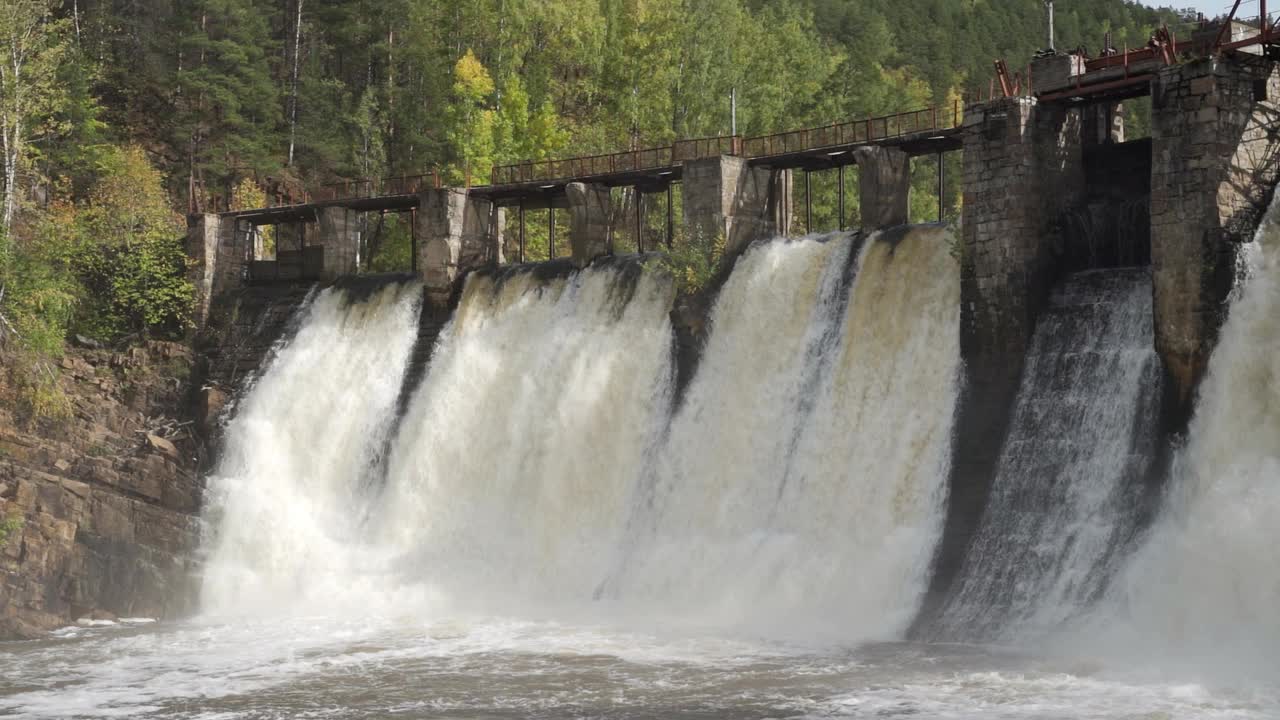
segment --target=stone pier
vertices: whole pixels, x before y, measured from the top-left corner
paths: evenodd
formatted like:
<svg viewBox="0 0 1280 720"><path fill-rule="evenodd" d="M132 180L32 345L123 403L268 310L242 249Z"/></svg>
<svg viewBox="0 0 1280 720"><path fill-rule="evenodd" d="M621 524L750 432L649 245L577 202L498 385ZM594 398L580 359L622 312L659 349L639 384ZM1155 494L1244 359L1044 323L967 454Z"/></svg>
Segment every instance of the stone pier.
<svg viewBox="0 0 1280 720"><path fill-rule="evenodd" d="M247 240L246 236L235 232L235 218L211 213L188 216L188 227L186 247L190 262L187 274L195 289L193 316L198 327L202 327L206 321L212 299L221 293L242 286L246 269L247 248L243 245Z"/></svg>
<svg viewBox="0 0 1280 720"><path fill-rule="evenodd" d="M503 222L503 211L488 201L473 197L461 187L426 190L419 196L418 227L418 270L423 276L429 293L436 298L447 298L453 291L457 282L469 272L480 267L500 264L502 260L501 238Z"/></svg>
<svg viewBox="0 0 1280 720"><path fill-rule="evenodd" d="M604 185L575 182L566 186L570 218L569 237L573 263L581 269L597 258L610 253L611 214L610 188Z"/></svg>
<svg viewBox="0 0 1280 720"><path fill-rule="evenodd" d="M1184 423L1226 313L1229 294L1235 285L1237 264L1242 243L1250 242L1275 186L1280 156L1280 77L1273 62L1251 56L1238 55L1203 60L1162 69L1152 87L1151 251L1153 276L1156 346L1166 370L1174 412Z"/></svg>
<svg viewBox="0 0 1280 720"><path fill-rule="evenodd" d="M786 224L791 212L788 172L750 166L745 159L731 155L685 161L681 186L686 240L697 242L713 242L723 239L725 257L733 257L754 240L775 236Z"/></svg>
<svg viewBox="0 0 1280 720"><path fill-rule="evenodd" d="M358 272L360 261L359 255L361 238L361 213L341 207L325 207L318 211L318 221L317 245L323 247L323 264L320 274L321 280L331 280Z"/></svg>
<svg viewBox="0 0 1280 720"><path fill-rule="evenodd" d="M966 112L964 142L964 213L961 269L966 357L986 356L1020 358L1029 343L1037 313L1054 279L1053 254L1057 239L1055 229L1060 214L1084 195L1084 171L1079 113L1059 106L1038 107L1033 98L1008 98L973 107Z"/></svg>
<svg viewBox="0 0 1280 720"><path fill-rule="evenodd" d="M909 222L910 158L905 152L895 148L864 146L855 150L855 157L859 172L859 205L863 228L868 230L903 225Z"/></svg>

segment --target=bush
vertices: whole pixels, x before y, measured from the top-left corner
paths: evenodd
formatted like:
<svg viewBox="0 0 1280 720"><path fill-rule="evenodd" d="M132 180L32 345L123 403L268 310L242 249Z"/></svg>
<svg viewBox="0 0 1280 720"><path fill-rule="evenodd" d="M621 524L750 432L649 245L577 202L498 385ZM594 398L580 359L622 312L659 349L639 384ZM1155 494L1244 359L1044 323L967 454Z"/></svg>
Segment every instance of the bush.
<svg viewBox="0 0 1280 720"><path fill-rule="evenodd" d="M675 243L671 249L661 256L660 264L672 274L679 294L690 294L702 291L713 277L724 254L725 239L722 233L712 237L704 237L696 235Z"/></svg>
<svg viewBox="0 0 1280 720"><path fill-rule="evenodd" d="M0 344L13 360L9 368L16 385L24 390L24 403L33 417L60 417L69 414L69 406L58 385L53 360L60 356L68 331L110 341L134 334L177 335L188 327L194 291L186 276L185 227L180 217L170 209L160 175L139 147L107 147L102 154L87 197L78 202L68 199L57 200L42 210L28 212L0 262Z"/></svg>
<svg viewBox="0 0 1280 720"><path fill-rule="evenodd" d="M22 519L17 513L13 513L0 522L0 547L4 546L10 536L20 530L24 523Z"/></svg>
<svg viewBox="0 0 1280 720"><path fill-rule="evenodd" d="M184 226L180 217L169 208L161 174L152 166L141 149L130 146L109 154L100 167L100 174L86 206L78 209L76 221L78 240L74 266L87 291L78 324L98 337L113 338L126 333L147 333L176 334L188 327L194 291L186 276L187 256L184 245Z"/></svg>

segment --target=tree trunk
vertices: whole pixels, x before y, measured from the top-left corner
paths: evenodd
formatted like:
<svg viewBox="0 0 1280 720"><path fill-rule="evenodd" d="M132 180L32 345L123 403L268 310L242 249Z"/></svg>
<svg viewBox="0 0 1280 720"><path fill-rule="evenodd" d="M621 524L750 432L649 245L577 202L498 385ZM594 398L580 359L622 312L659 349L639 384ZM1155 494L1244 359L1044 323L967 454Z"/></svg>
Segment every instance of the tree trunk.
<svg viewBox="0 0 1280 720"><path fill-rule="evenodd" d="M292 63L289 111L289 119L290 127L287 166L293 166L295 154L298 107L298 93L300 54L301 26L304 0L297 0L296 5L294 43Z"/></svg>

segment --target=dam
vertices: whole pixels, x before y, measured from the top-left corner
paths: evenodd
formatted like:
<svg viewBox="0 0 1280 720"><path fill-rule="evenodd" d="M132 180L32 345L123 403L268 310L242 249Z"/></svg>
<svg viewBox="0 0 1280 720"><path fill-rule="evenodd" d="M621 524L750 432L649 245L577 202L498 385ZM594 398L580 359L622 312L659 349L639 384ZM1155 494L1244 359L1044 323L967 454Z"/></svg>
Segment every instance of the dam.
<svg viewBox="0 0 1280 720"><path fill-rule="evenodd" d="M64 683L90 711L156 717L326 714L359 717L1271 717L1280 711L1274 548L1280 439L1279 284L1280 77L1266 30L1256 39L1220 41L1208 54L1170 36L1141 51L1089 59L1068 53L1035 58L1025 77L999 70L1000 91L970 102L770 136L682 140L667 147L495 168L489 183L443 188L431 175L335 189L330 197L189 218L188 247L206 358L199 391L224 396L204 479L192 606L151 628L121 611L117 628L71 627L0 658L0 711L40 718L68 712ZM961 216L909 223L911 163L931 161L941 190L947 154L960 154ZM362 213L405 213L413 230L412 266L397 275L367 272L376 244ZM818 172L838 176L836 227L815 228L810 183ZM685 242L717 253L705 283L689 288L671 262ZM1150 96L1151 137L1126 139L1118 104ZM546 254L533 257L527 213L547 211Z"/></svg>

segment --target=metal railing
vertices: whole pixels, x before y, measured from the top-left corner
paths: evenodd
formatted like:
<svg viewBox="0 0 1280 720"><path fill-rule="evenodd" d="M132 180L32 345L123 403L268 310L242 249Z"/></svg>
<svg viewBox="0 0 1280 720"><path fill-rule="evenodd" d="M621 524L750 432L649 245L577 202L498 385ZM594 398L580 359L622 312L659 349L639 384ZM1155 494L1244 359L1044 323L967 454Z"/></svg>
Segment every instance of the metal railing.
<svg viewBox="0 0 1280 720"><path fill-rule="evenodd" d="M727 155L742 156L742 148L743 138L739 136L717 136L704 138L681 140L675 142L672 149L673 159L677 162Z"/></svg>
<svg viewBox="0 0 1280 720"><path fill-rule="evenodd" d="M322 185L315 199L320 202L365 199L376 197L415 194L427 189L442 187L441 177L437 171L424 174L377 179L361 178L348 180Z"/></svg>
<svg viewBox="0 0 1280 720"><path fill-rule="evenodd" d="M816 128L809 128L744 139L743 155L748 158L755 158L800 153L832 147L870 143L933 131L948 130L959 126L963 118L961 104L957 100L951 108L932 107L861 120L849 121Z"/></svg>
<svg viewBox="0 0 1280 720"><path fill-rule="evenodd" d="M538 182L552 182L630 172L668 168L692 160L723 155L756 158L818 150L829 147L878 142L926 132L948 130L959 126L963 118L962 104L957 100L952 107L933 107L897 113L880 117L844 122L817 128L809 128L756 137L720 136L676 141L670 146L591 156L530 162L494 167L490 176L492 185L508 185Z"/></svg>
<svg viewBox="0 0 1280 720"><path fill-rule="evenodd" d="M491 174L491 184L500 185L561 180L669 167L673 164L673 146L667 146L599 155L521 163L494 167Z"/></svg>

